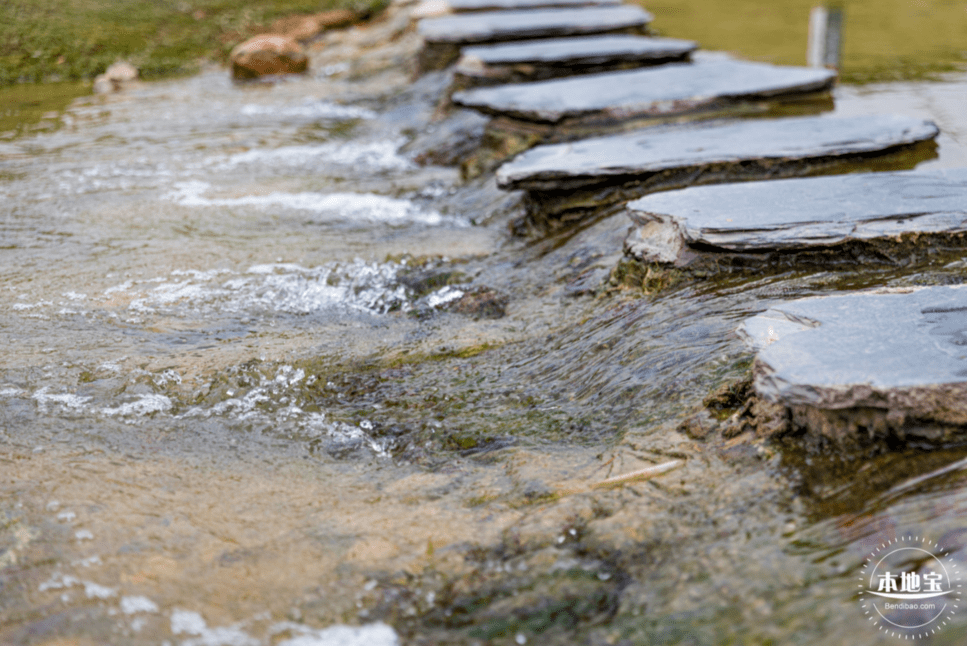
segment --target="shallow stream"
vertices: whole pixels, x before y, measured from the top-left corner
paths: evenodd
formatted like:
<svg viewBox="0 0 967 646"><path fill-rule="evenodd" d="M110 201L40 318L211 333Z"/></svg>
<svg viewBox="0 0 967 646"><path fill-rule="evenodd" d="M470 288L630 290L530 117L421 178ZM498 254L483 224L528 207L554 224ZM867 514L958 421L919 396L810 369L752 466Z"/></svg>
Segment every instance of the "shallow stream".
<svg viewBox="0 0 967 646"><path fill-rule="evenodd" d="M782 300L868 287L963 283L966 261L948 256L923 265L835 268L702 279L664 274L628 280L620 248L630 222L620 213L547 241L525 241L508 234L521 196L496 190L492 173L464 183L455 167L419 166L409 151L447 125L435 108L448 79L435 73L413 83L408 71L418 43L393 12L384 23L335 36L315 52L313 75L270 85L235 86L223 69L74 102L52 130L0 141L0 345L0 644L136 644L539 643L544 644L893 643L897 638L872 628L854 591L864 560L883 542L911 534L943 545L954 563L967 561L967 477L960 470L912 481L967 456L967 447L879 447L858 455L814 454L796 443L700 442L678 430L713 390L745 378L752 354L733 331L742 320ZM941 128L936 157L918 168L967 166L967 76L835 89L838 114L894 112L932 119ZM589 489L593 482L673 459L685 465L656 479L611 490ZM924 643L963 644L967 614L960 613ZM470 118L465 129L444 130L454 146L480 135Z"/></svg>

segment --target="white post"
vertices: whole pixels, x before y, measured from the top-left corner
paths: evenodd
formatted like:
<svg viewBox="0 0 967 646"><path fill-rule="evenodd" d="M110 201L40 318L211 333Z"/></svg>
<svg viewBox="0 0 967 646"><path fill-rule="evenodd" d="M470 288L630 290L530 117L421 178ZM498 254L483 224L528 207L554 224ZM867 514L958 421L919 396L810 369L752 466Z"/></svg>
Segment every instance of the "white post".
<svg viewBox="0 0 967 646"><path fill-rule="evenodd" d="M826 34L828 23L828 12L825 6L816 6L811 9L810 15L807 50L807 65L810 67L825 67L825 53L827 36Z"/></svg>

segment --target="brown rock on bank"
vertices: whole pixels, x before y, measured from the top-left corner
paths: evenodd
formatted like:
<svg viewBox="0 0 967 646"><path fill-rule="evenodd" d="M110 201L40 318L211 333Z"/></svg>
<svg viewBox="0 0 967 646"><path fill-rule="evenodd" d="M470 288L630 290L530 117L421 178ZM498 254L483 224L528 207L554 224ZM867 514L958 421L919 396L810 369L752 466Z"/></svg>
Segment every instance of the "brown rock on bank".
<svg viewBox="0 0 967 646"><path fill-rule="evenodd" d="M308 57L304 49L296 39L287 36L268 34L262 34L254 37L242 43L233 49L230 55L233 77L239 80L252 79L267 75L303 73L308 69Z"/></svg>
<svg viewBox="0 0 967 646"><path fill-rule="evenodd" d="M131 64L125 61L120 61L109 66L105 72L94 79L93 92L100 94L115 92L119 91L129 84L138 79L138 70Z"/></svg>

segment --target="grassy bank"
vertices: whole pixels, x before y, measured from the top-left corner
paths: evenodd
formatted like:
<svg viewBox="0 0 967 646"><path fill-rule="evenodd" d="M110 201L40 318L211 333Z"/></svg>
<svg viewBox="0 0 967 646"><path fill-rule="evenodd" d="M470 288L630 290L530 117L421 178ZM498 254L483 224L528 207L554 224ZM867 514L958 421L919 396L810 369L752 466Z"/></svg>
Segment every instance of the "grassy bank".
<svg viewBox="0 0 967 646"><path fill-rule="evenodd" d="M0 87L22 82L74 81L92 78L118 59L127 59L139 68L144 79L153 79L188 73L194 70L200 60L224 61L232 47L254 34L265 31L278 17L300 13L312 13L341 7L375 12L386 0L6 0L0 3Z"/></svg>
<svg viewBox="0 0 967 646"><path fill-rule="evenodd" d="M810 8L817 5L839 5L844 11L841 69L841 82L855 84L887 81L928 80L947 72L962 69L967 61L967 4L950 0L777 0L770 2L759 0L735 0L731 2L716 0L639 0L655 17L654 28L664 35L697 40L705 49L730 51L751 59L790 65L805 65Z"/></svg>

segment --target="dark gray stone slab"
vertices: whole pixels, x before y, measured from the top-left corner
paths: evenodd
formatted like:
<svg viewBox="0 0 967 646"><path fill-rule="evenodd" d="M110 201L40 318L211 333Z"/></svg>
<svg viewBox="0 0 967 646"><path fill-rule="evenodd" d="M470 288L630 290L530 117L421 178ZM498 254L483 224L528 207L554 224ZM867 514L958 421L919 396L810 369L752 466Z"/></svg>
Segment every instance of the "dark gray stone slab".
<svg viewBox="0 0 967 646"><path fill-rule="evenodd" d="M751 252L801 250L876 239L898 241L906 236L935 235L959 235L967 230L967 169L860 174L692 188L646 196L627 205L629 214L638 225L629 238L627 249L639 258L668 262L677 262L686 247L702 247L706 252L723 251Z"/></svg>
<svg viewBox="0 0 967 646"><path fill-rule="evenodd" d="M699 47L695 42L677 39L657 38L619 34L515 42L492 45L464 47L456 66L457 86L461 88L516 82L524 82L633 68L687 60L689 55Z"/></svg>
<svg viewBox="0 0 967 646"><path fill-rule="evenodd" d="M893 115L873 115L857 117L800 117L785 119L708 122L683 126L644 129L622 134L535 147L497 169L497 185L503 188L553 191L606 183L675 169L767 158L782 160L873 152L934 137L939 133L932 122Z"/></svg>
<svg viewBox="0 0 967 646"><path fill-rule="evenodd" d="M692 64L671 64L658 67L589 75L572 78L467 90L455 93L451 98L455 104L495 115L506 115L519 120L558 124L566 120L591 119L620 121L643 116L665 116L712 108L731 101L769 98L827 90L835 80L835 72L823 69L791 67L716 58L704 58Z"/></svg>
<svg viewBox="0 0 967 646"><path fill-rule="evenodd" d="M799 117L787 119L708 122L686 126L654 127L619 135L533 148L497 170L497 184L504 189L526 189L523 201L526 215L513 226L520 235L541 235L574 221L603 214L607 210L650 193L692 186L877 169L885 162L894 168L913 168L919 162L936 156L934 138L939 132L930 122L891 115L843 118L827 117ZM643 239L644 246L634 252L639 255L660 255L665 261L669 251L647 251L649 242Z"/></svg>
<svg viewBox="0 0 967 646"><path fill-rule="evenodd" d="M466 12L504 10L518 10L553 7L570 7L620 5L623 0L448 0L447 3L454 12Z"/></svg>
<svg viewBox="0 0 967 646"><path fill-rule="evenodd" d="M629 35L600 35L559 39L551 39L465 47L462 51L463 58L476 60L485 65L501 65L527 63L551 65L580 65L601 64L616 60L635 61L653 59L665 59L686 55L698 48L697 42L667 38L657 38Z"/></svg>
<svg viewBox="0 0 967 646"><path fill-rule="evenodd" d="M653 17L638 6L621 5L614 6L562 9L540 9L516 11L498 11L424 19L419 22L418 31L426 43L446 43L464 45L526 39L602 33L624 29L644 27Z"/></svg>
<svg viewBox="0 0 967 646"><path fill-rule="evenodd" d="M821 116L770 120L723 121L661 128L648 128L623 134L531 148L497 170L498 187L509 189L560 190L609 183L676 169L760 159L788 160L868 153L932 138L939 134L936 126L929 122L893 114L842 118Z"/></svg>
<svg viewBox="0 0 967 646"><path fill-rule="evenodd" d="M967 287L961 286L887 292L866 292L801 300L776 306L746 321L738 331L759 351L753 369L755 393L769 401L784 404L791 412L792 424L837 440L865 439L869 437L890 436L946 441L967 436Z"/></svg>

